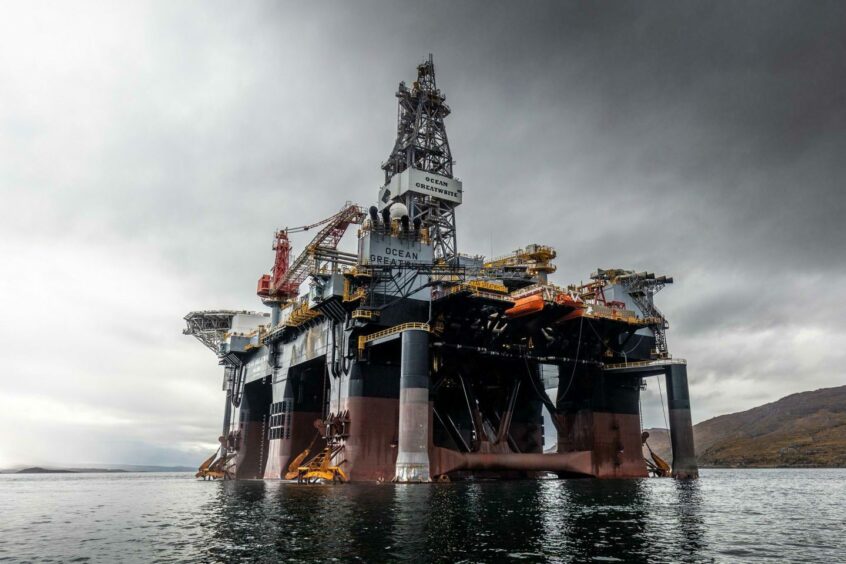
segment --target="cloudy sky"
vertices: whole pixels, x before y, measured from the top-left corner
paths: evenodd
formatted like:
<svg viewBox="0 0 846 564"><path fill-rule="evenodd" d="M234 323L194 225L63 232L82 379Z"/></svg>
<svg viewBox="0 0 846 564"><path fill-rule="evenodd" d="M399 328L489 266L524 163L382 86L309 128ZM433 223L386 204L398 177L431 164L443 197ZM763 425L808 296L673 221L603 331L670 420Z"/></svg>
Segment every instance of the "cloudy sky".
<svg viewBox="0 0 846 564"><path fill-rule="evenodd" d="M254 294L256 278L272 264L271 238L275 228L324 218L346 201L373 202L395 134L395 84L413 78L415 67L430 51L453 114L446 123L466 198L458 214L460 250L485 254L505 252L534 241L559 249L557 283L585 280L596 267L626 267L674 275L676 283L659 295L659 305L671 319L670 350L689 361L695 421L747 408L799 391L846 384L846 193L846 3L620 3L596 8L587 3L417 2L413 3L151 2L6 3L0 25L0 291L3 374L0 392L0 467L21 463L195 464L214 447L222 411L221 374L211 353L182 332L184 313L196 309L261 307ZM648 424L663 425L655 387L644 398Z"/></svg>

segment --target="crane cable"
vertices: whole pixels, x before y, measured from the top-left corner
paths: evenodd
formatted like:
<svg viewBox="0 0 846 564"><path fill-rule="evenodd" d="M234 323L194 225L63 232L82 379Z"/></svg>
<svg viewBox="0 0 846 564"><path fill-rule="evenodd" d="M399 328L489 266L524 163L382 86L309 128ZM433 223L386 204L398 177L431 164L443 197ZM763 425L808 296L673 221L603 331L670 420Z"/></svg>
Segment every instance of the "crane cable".
<svg viewBox="0 0 846 564"><path fill-rule="evenodd" d="M345 208L344 210L324 219L319 221L315 223L302 226L292 227L286 227L281 230L287 233L291 233L302 232L307 231L311 229L325 224L334 219L341 213L347 209Z"/></svg>

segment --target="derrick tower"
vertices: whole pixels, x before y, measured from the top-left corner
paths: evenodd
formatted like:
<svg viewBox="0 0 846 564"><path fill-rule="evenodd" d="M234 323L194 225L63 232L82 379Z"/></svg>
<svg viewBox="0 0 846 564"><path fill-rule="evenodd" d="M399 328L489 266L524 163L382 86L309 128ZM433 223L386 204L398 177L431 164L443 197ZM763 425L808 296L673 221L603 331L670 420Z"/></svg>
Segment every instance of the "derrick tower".
<svg viewBox="0 0 846 564"><path fill-rule="evenodd" d="M417 77L410 89L404 82L400 82L396 96L398 100L398 120L396 141L389 157L382 167L385 172L385 184L380 194L380 203L384 208L394 203L402 203L407 207L409 218L428 228L434 249L435 259L451 263L457 258L455 216L455 207L461 203L461 183L453 177L453 161L444 122L451 110L445 102L445 97L437 87L433 59L430 53L428 60L417 66Z"/></svg>

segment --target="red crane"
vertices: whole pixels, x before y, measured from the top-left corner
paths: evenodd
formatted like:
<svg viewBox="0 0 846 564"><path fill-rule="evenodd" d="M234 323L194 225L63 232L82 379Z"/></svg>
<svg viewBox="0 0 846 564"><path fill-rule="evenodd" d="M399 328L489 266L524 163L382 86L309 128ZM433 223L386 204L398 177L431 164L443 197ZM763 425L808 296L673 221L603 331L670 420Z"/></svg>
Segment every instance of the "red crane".
<svg viewBox="0 0 846 564"><path fill-rule="evenodd" d="M276 254L271 274L263 274L258 281L257 294L267 304L287 301L297 296L299 287L309 274L309 259L319 247L335 249L351 223L361 223L366 215L364 209L355 204L347 203L339 212L330 217L309 225L283 229L276 231L273 249ZM290 259L291 245L287 234L306 231L322 225L324 226L300 255L291 264Z"/></svg>

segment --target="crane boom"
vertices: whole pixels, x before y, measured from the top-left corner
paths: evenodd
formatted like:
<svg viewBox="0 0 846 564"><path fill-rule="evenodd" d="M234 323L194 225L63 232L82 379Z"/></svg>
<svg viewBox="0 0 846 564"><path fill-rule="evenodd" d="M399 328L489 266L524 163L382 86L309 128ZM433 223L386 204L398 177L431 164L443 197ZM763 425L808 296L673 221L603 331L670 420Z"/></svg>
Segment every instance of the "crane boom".
<svg viewBox="0 0 846 564"><path fill-rule="evenodd" d="M335 218L337 214L314 223L307 225L295 227L286 227L283 231L290 233L307 231L315 227L325 224L329 222Z"/></svg>
<svg viewBox="0 0 846 564"><path fill-rule="evenodd" d="M359 206L351 204L346 206L338 213L330 218L323 227L304 250L293 262L285 275L278 283L279 288L291 286L297 288L307 278L309 270L308 260L319 247L334 249L351 223L361 223L365 217L365 210Z"/></svg>
<svg viewBox="0 0 846 564"><path fill-rule="evenodd" d="M339 212L321 221L305 226L284 229L277 232L274 247L276 258L272 273L263 275L259 280L257 294L266 302L280 302L295 297L302 282L308 277L311 266L309 260L320 249L335 249L349 226L354 223L359 224L364 220L366 214L363 208L355 204L347 203ZM289 264L291 246L287 236L288 232L302 232L322 225L323 227L302 252Z"/></svg>

